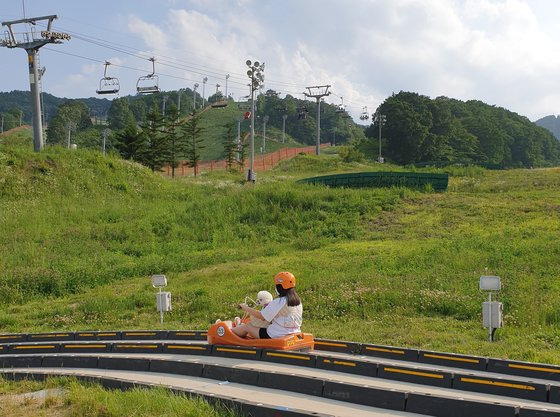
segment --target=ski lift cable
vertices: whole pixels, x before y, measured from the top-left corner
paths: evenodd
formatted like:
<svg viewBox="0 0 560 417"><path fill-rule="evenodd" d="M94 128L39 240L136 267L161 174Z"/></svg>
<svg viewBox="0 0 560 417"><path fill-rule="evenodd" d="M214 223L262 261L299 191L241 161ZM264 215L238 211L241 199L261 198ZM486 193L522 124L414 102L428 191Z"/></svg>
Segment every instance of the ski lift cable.
<svg viewBox="0 0 560 417"><path fill-rule="evenodd" d="M149 59L150 56L141 52L134 48L128 46L87 35L81 34L77 32L62 28L60 29L71 34L76 39L118 52L140 59ZM221 79L223 75L223 70L216 70L209 67L193 64L179 59L163 56L155 55L161 65L167 66L182 70L186 70L203 75L213 75ZM245 74L241 74L229 71L232 76L231 84L236 83L240 85L246 85ZM274 85L292 86L298 88L302 88L296 84L286 82L267 79L267 83ZM239 82L235 81L234 78L239 78ZM186 65L180 65L181 61Z"/></svg>

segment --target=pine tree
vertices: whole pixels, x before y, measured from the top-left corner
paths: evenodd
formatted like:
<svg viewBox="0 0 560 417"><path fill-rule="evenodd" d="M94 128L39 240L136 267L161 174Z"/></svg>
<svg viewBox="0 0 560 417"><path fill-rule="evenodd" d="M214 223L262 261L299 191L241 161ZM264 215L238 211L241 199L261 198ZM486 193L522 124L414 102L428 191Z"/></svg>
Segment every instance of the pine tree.
<svg viewBox="0 0 560 417"><path fill-rule="evenodd" d="M234 129L233 123L227 125L226 130L225 136L223 140L224 151L224 155L227 169L231 171L236 163L237 143L237 138L233 131L233 127Z"/></svg>
<svg viewBox="0 0 560 417"><path fill-rule="evenodd" d="M203 128L199 126L200 122L200 116L197 115L196 111L193 111L190 118L188 120L183 126L182 130L186 138L186 152L185 152L188 165L193 168L194 175L196 176L198 172L198 164L201 159L201 150L205 148L201 144L203 140L201 135L204 130Z"/></svg>
<svg viewBox="0 0 560 417"><path fill-rule="evenodd" d="M163 119L155 102L146 116L146 121L142 126L144 142L139 153L140 162L155 171L159 171L169 160L170 148L167 136L163 128Z"/></svg>

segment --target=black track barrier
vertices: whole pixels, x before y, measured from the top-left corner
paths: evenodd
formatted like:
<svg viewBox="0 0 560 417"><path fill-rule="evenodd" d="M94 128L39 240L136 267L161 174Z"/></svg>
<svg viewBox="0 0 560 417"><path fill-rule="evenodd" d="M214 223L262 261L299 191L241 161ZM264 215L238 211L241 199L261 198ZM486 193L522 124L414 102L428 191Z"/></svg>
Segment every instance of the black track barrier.
<svg viewBox="0 0 560 417"><path fill-rule="evenodd" d="M124 370L131 371L148 372L150 369L150 359L141 358L115 357L98 357L98 365L99 369Z"/></svg>
<svg viewBox="0 0 560 417"><path fill-rule="evenodd" d="M42 356L7 356L3 357L0 357L0 362L3 368L36 368L41 367L42 360Z"/></svg>
<svg viewBox="0 0 560 417"><path fill-rule="evenodd" d="M43 356L41 365L43 368L48 367L55 367L78 368L98 368L98 358L94 356L59 355L58 355L54 356Z"/></svg>
<svg viewBox="0 0 560 417"><path fill-rule="evenodd" d="M501 373L513 375L560 381L560 367L558 366L544 364L515 361L496 359L490 358L488 364L488 371L491 372Z"/></svg>
<svg viewBox="0 0 560 417"><path fill-rule="evenodd" d="M0 343L19 343L27 341L28 334L0 334Z"/></svg>
<svg viewBox="0 0 560 417"><path fill-rule="evenodd" d="M259 360L261 359L262 349L250 347L228 346L213 345L212 350L213 356L218 356L222 357L242 359Z"/></svg>
<svg viewBox="0 0 560 417"><path fill-rule="evenodd" d="M549 393L549 397L548 401L551 403L560 404L560 386L551 384L550 386Z"/></svg>
<svg viewBox="0 0 560 417"><path fill-rule="evenodd" d="M202 373L202 377L217 380L252 385L256 386L259 379L259 371L240 368L233 368L221 365L213 364L204 364Z"/></svg>
<svg viewBox="0 0 560 417"><path fill-rule="evenodd" d="M60 343L60 352L70 353L94 353L98 352L100 353L107 352L111 351L111 343L88 343L84 342L82 343Z"/></svg>
<svg viewBox="0 0 560 417"><path fill-rule="evenodd" d="M343 353L356 354L360 353L361 349L361 345L359 343L342 341L333 340L327 339L314 339L314 349L316 350L338 352Z"/></svg>
<svg viewBox="0 0 560 417"><path fill-rule="evenodd" d="M167 338L169 340L184 340L203 341L207 341L207 335L205 331L189 330L179 330L175 331L169 331Z"/></svg>
<svg viewBox="0 0 560 417"><path fill-rule="evenodd" d="M183 361L176 361L162 360L152 359L150 362L150 372L166 373L183 375L197 377L202 377L203 367L202 363Z"/></svg>
<svg viewBox="0 0 560 417"><path fill-rule="evenodd" d="M274 372L261 372L258 381L258 386L275 389L300 393L319 397L323 395L324 380L317 378L300 376Z"/></svg>
<svg viewBox="0 0 560 417"><path fill-rule="evenodd" d="M367 376L372 377L376 377L378 372L378 364L373 362L350 360L352 359L344 359L318 355L316 361L316 366L318 369L322 369L335 371L352 374Z"/></svg>
<svg viewBox="0 0 560 417"><path fill-rule="evenodd" d="M16 344L10 345L8 352L10 354L25 354L48 353L55 353L59 352L60 348L60 344L55 342L53 343L32 343Z"/></svg>
<svg viewBox="0 0 560 417"><path fill-rule="evenodd" d="M266 361L293 365L310 367L315 368L316 366L316 355L306 354L289 351L281 351L263 350L262 355L262 359Z"/></svg>
<svg viewBox="0 0 560 417"><path fill-rule="evenodd" d="M162 352L170 354L195 355L202 355L206 356L211 355L212 351L212 346L208 345L189 344L183 343L175 343L165 342L162 346Z"/></svg>
<svg viewBox="0 0 560 417"><path fill-rule="evenodd" d="M487 358L482 357L454 354L428 351L419 351L418 362L434 364L445 366L485 371L487 366Z"/></svg>
<svg viewBox="0 0 560 417"><path fill-rule="evenodd" d="M453 382L453 388L468 391L473 391L497 395L548 402L548 385L529 381L519 381L500 378L493 378L474 375L456 373Z"/></svg>
<svg viewBox="0 0 560 417"><path fill-rule="evenodd" d="M127 342L120 342L112 343L111 352L118 353L162 353L162 343L144 343L136 342L138 343Z"/></svg>
<svg viewBox="0 0 560 417"><path fill-rule="evenodd" d="M386 379L395 380L425 385L429 385L447 388L451 388L453 379L453 373L435 370L427 370L419 368L395 366L392 365L378 364L378 377Z"/></svg>
<svg viewBox="0 0 560 417"><path fill-rule="evenodd" d="M551 410L544 408L540 409L528 407L520 407L518 417L556 417L560 416L560 412Z"/></svg>
<svg viewBox="0 0 560 417"><path fill-rule="evenodd" d="M118 331L86 331L84 332L75 332L74 334L75 340L122 340L122 332Z"/></svg>
<svg viewBox="0 0 560 417"><path fill-rule="evenodd" d="M9 345L0 345L0 355L3 354L7 354L9 350Z"/></svg>
<svg viewBox="0 0 560 417"><path fill-rule="evenodd" d="M62 341L67 341L74 340L74 333L72 332L64 333L66 332L54 332L52 333L45 333L29 334L27 338L27 342L34 342L55 341L57 342Z"/></svg>
<svg viewBox="0 0 560 417"><path fill-rule="evenodd" d="M423 394L409 393L407 398L406 409L407 412L423 414L438 417L471 417L478 416L505 417L516 417L517 407L496 402L472 401L459 398L450 398Z"/></svg>
<svg viewBox="0 0 560 417"><path fill-rule="evenodd" d="M402 411L404 411L405 407L406 392L387 389L380 389L365 385L358 385L329 381L324 382L323 396L326 398L358 404L369 406Z"/></svg>
<svg viewBox="0 0 560 417"><path fill-rule="evenodd" d="M362 344L360 354L370 356L394 359L398 360L407 361L411 361L416 362L418 359L418 350L402 348L390 346L367 344Z"/></svg>
<svg viewBox="0 0 560 417"><path fill-rule="evenodd" d="M147 330L143 331L122 331L122 340L163 340L168 339L168 331L150 331Z"/></svg>

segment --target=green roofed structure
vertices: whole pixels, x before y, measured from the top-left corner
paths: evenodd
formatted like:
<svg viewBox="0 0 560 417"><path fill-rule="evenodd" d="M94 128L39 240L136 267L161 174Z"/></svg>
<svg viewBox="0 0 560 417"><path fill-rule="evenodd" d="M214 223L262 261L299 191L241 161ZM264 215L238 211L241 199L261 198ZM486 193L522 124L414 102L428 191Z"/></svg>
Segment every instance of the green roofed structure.
<svg viewBox="0 0 560 417"><path fill-rule="evenodd" d="M302 183L317 184L321 184L333 187L349 187L353 188L374 187L386 187L399 186L420 189L430 186L436 191L441 192L446 191L448 186L448 174L430 173L402 172L356 172L358 173L340 174L321 176L303 179L298 181Z"/></svg>

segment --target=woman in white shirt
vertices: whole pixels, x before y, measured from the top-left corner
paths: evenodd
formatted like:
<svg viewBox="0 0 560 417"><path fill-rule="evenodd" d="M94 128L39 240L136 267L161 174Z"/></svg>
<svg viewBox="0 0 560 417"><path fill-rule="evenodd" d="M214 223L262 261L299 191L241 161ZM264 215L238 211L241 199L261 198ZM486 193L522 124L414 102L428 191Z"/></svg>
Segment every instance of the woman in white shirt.
<svg viewBox="0 0 560 417"><path fill-rule="evenodd" d="M259 328L248 323L237 326L232 329L235 334L241 337L245 337L249 335L254 338L277 338L292 334L301 332L302 316L302 303L295 289L296 283L296 278L291 272L280 272L275 276L274 280L279 297L270 302L264 309L260 311L250 307L245 304L240 304L239 308L243 310L250 315L259 319L268 321L271 324L266 328Z"/></svg>

